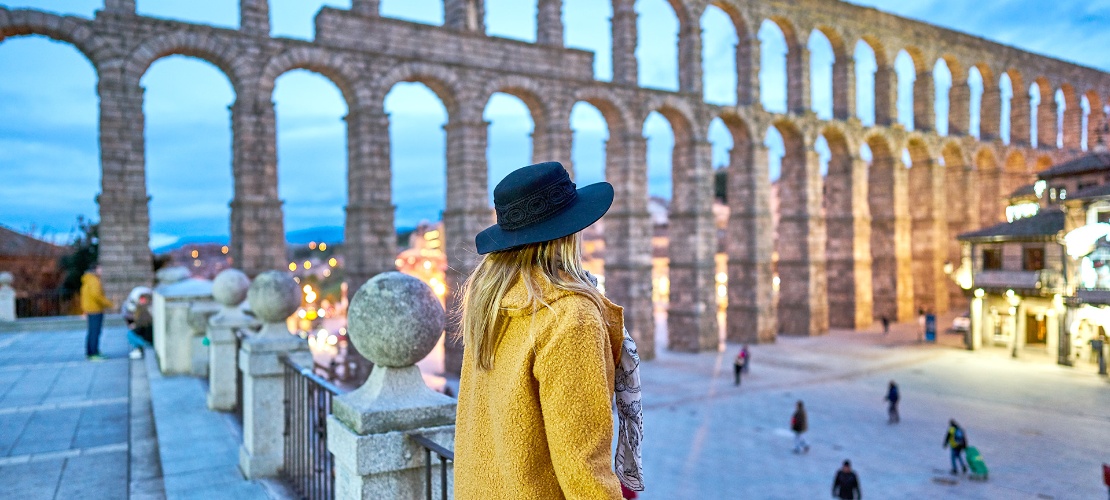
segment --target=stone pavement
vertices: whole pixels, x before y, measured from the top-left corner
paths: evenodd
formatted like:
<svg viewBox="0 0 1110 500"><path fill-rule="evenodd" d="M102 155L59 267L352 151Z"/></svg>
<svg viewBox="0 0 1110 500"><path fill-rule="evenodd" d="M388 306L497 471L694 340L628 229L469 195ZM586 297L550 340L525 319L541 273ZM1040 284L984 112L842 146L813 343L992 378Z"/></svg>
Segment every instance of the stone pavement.
<svg viewBox="0 0 1110 500"><path fill-rule="evenodd" d="M107 361L92 363L84 359L84 330L20 332L0 334L0 480L5 496L24 499L118 499L127 497L128 473L128 401L129 363L124 329L106 327L102 336L102 352L108 357Z"/></svg>
<svg viewBox="0 0 1110 500"><path fill-rule="evenodd" d="M730 344L723 353L679 354L660 350L657 360L643 366L645 418L645 499L755 498L768 499L829 498L834 473L844 459L851 459L868 498L1105 499L1100 463L1110 462L1110 381L1096 375L1093 366L1059 367L1045 354L1013 360L1005 349L970 352L946 346L917 345L916 324L896 325L892 333L835 331L826 336L811 338L780 337L776 344L752 346L752 367L739 388L733 386L732 360L740 346ZM961 477L951 481L947 451L941 448L948 418L955 418L967 430L970 444L979 448L991 472L989 481L980 484ZM789 420L797 400L805 400L809 418L811 452L793 455ZM888 425L883 397L890 379L900 383L902 424ZM960 336L941 333L942 344L959 345Z"/></svg>

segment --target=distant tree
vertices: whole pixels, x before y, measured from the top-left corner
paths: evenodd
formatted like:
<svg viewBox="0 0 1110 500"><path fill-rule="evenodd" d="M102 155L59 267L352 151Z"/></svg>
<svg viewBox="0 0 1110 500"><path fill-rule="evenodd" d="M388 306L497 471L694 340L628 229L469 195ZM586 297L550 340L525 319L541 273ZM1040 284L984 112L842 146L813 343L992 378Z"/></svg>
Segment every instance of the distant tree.
<svg viewBox="0 0 1110 500"><path fill-rule="evenodd" d="M83 216L78 216L77 225L77 233L69 246L71 251L59 259L59 267L65 276L61 288L63 296L67 298L76 295L80 290L82 276L98 258L99 248L98 231L99 223L85 220Z"/></svg>
<svg viewBox="0 0 1110 500"><path fill-rule="evenodd" d="M727 170L724 168L718 168L714 173L715 198L722 203L727 203Z"/></svg>

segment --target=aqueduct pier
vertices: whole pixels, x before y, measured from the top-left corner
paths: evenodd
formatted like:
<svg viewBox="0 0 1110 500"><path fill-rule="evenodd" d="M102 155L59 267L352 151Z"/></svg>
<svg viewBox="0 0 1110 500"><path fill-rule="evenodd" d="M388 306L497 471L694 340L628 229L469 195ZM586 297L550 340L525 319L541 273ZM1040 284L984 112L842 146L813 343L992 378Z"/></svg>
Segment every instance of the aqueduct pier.
<svg viewBox="0 0 1110 500"><path fill-rule="evenodd" d="M348 195L345 260L354 283L394 267L395 247L386 95L397 82L421 82L433 90L447 107L447 196L444 216L450 295L476 262L472 236L490 223L484 106L495 91L518 96L529 108L535 125L533 150L536 160L558 159L569 167L573 136L568 117L574 104L583 100L600 110L609 128L604 176L617 188L617 201L606 219L606 285L611 299L625 307L627 323L647 360L655 353L651 291L651 222L648 214L646 144L641 125L653 110L665 115L674 131L670 269L669 348L685 352L718 348L714 270L713 172L707 128L719 116L733 135L729 174L727 338L737 341L766 342L781 334L819 335L831 326L851 328L870 325L880 315L905 321L921 308L942 312L962 293L944 274L945 263L960 261L953 235L1001 220L1003 194L1030 181L1038 169L1081 153L1084 121L1091 141L1107 118L1103 104L1110 103L1110 74L1023 51L965 34L836 1L669 0L679 20L677 93L638 87L634 0L612 0L612 82L595 80L592 53L563 47L562 0L539 0L536 44L486 36L482 0L445 0L443 27L380 17L377 0L353 0L351 10L324 8L317 15L315 41L271 38L267 0L240 0L240 28L228 29L138 16L134 0L108 0L93 19L0 8L0 38L38 34L72 44L89 59L98 76L102 184L100 196L100 252L108 294L119 297L134 285L151 282L141 77L155 60L178 53L208 61L226 74L237 96L232 108L234 198L231 203L231 252L236 266L252 274L286 265L282 204L278 196L275 115L272 95L275 79L289 70L306 69L323 74L340 89L348 105ZM736 106L715 106L702 101L700 16L711 4L729 14L738 35ZM755 33L763 19L773 21L787 38L787 114L768 113L759 105L759 40ZM811 109L807 35L818 29L833 46L833 118L822 121ZM857 97L851 47L862 39L876 54L874 126L866 126L854 116ZM897 125L895 55L903 49L913 58L914 130ZM767 150L761 139L772 126L784 137L777 240L773 235ZM952 74L948 135L935 132L933 64L942 58ZM978 138L970 134L970 68L978 70L983 82ZM1012 82L1009 142L1001 139L1001 74ZM1065 96L1062 148L1057 146L1056 90ZM823 136L832 152L825 177L814 145ZM1034 116L1026 91L1033 81L1043 94ZM448 347L448 370L457 371L462 346ZM873 152L870 163L859 156L863 143ZM1079 102L1085 97L1091 111L1085 120ZM773 265L782 283L773 290ZM1035 115L1037 138L1029 139Z"/></svg>

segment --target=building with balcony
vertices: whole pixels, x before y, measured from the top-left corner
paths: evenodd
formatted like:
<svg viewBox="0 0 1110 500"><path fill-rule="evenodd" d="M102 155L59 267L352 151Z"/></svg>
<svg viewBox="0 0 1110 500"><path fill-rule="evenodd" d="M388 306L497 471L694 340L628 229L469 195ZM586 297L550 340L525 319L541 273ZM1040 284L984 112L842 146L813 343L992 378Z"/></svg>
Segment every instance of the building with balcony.
<svg viewBox="0 0 1110 500"><path fill-rule="evenodd" d="M1006 222L958 236L962 246L964 278L960 284L972 297L970 311L971 326L967 341L970 349L995 347L1009 349L1015 357L1026 351L1055 356L1060 364L1095 362L1097 354L1091 351L1091 341L1110 329L1110 217L1110 155L1101 141L1098 148L1088 155L1054 166L1039 173L1035 183L1018 189L1007 199Z"/></svg>

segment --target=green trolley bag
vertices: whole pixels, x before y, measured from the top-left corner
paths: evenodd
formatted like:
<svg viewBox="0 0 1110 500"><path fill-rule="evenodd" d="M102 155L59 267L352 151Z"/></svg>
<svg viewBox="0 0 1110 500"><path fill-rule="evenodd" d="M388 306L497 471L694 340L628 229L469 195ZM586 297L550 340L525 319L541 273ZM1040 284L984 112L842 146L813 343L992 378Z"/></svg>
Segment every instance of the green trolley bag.
<svg viewBox="0 0 1110 500"><path fill-rule="evenodd" d="M988 469L978 449L974 447L967 447L965 451L968 464L971 473L968 477L973 480L986 481L988 477Z"/></svg>

